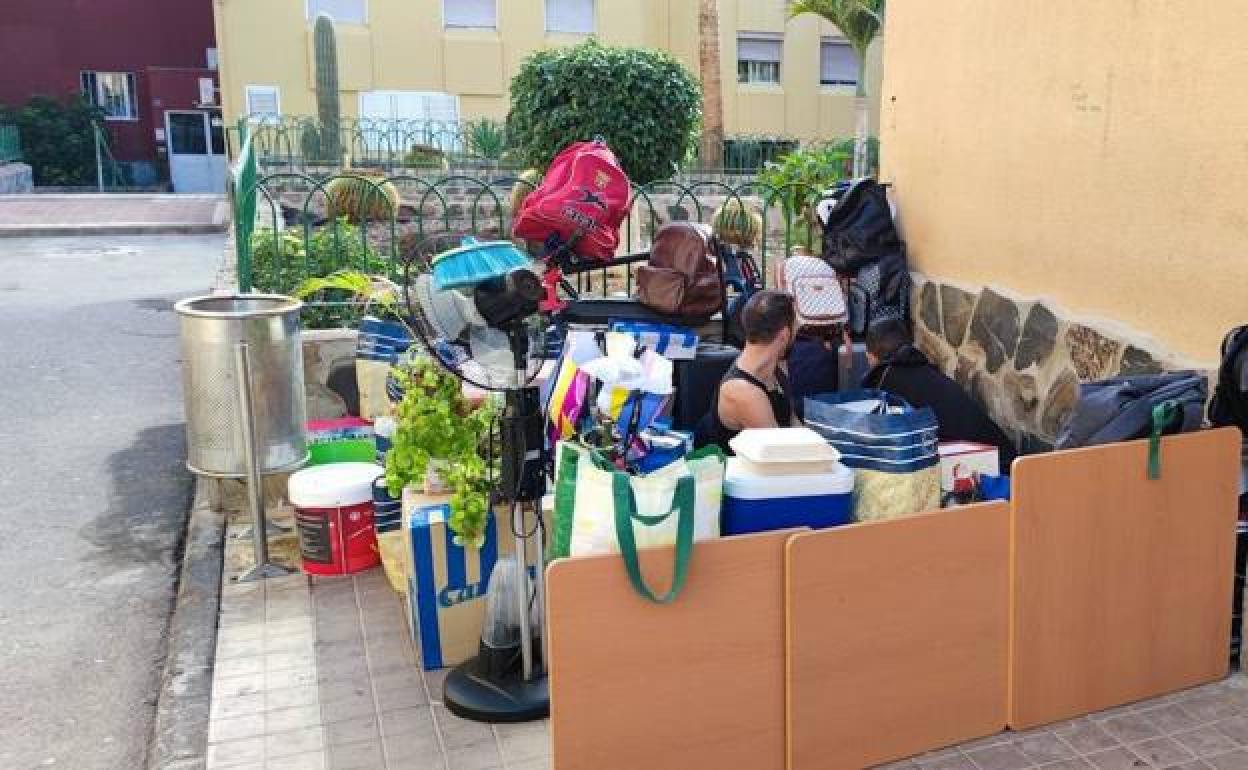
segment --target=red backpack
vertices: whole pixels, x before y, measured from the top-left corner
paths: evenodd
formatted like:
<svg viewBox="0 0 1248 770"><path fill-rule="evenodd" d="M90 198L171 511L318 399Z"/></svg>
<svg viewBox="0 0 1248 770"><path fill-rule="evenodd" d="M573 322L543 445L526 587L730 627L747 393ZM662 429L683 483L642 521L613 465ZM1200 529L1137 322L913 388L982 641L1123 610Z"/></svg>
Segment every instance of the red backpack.
<svg viewBox="0 0 1248 770"><path fill-rule="evenodd" d="M629 181L614 155L603 141L570 144L555 157L540 185L526 197L514 218L512 237L543 243L554 233L565 243L572 242L572 250L580 256L605 261L613 257L619 241L618 230L627 213L631 189Z"/></svg>

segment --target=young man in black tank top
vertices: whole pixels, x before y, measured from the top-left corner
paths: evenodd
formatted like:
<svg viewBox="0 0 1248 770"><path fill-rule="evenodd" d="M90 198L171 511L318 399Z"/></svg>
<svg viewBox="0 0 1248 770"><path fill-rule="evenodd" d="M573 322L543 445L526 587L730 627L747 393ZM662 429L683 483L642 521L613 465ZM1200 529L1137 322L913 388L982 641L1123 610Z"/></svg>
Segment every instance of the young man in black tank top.
<svg viewBox="0 0 1248 770"><path fill-rule="evenodd" d="M697 430L699 445L716 444L729 451L728 443L741 429L787 427L794 424L794 411L790 399L787 376L782 365L796 336L796 315L792 296L786 293L769 290L759 292L752 297L743 309L741 317L746 339L746 346L724 377L712 398L709 411Z"/></svg>

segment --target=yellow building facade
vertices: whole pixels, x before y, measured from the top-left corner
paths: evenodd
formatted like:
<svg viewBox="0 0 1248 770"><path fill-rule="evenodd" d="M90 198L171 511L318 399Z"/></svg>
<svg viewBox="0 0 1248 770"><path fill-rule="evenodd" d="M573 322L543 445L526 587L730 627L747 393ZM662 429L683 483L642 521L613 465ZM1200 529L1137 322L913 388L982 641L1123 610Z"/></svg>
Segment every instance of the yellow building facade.
<svg viewBox="0 0 1248 770"><path fill-rule="evenodd" d="M223 107L229 122L247 114L316 115L312 22L319 12L328 12L335 20L342 116L442 120L504 119L509 108L508 85L526 56L539 49L576 43L592 35L606 44L650 47L669 51L696 75L698 71L698 0L214 0ZM848 49L835 27L813 16L787 20L783 0L720 0L719 9L725 135L765 134L812 140L852 136L855 76ZM878 44L868 59L868 93L879 94L880 61ZM872 132L878 123L877 99L872 98Z"/></svg>

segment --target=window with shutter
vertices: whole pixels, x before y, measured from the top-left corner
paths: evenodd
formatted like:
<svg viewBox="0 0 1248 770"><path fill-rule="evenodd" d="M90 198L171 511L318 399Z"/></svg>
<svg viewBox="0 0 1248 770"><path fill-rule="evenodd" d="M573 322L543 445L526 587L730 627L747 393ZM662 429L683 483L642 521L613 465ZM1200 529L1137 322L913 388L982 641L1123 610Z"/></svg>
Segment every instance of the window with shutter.
<svg viewBox="0 0 1248 770"><path fill-rule="evenodd" d="M825 38L821 43L820 56L820 84L825 85L837 85L856 86L859 68L857 55L851 45L846 40Z"/></svg>
<svg viewBox="0 0 1248 770"><path fill-rule="evenodd" d="M252 122L274 122L280 117L280 93L278 88L274 86L250 85L246 87L246 102L248 117Z"/></svg>
<svg viewBox="0 0 1248 770"><path fill-rule="evenodd" d="M458 96L440 92L396 91L368 91L359 94L359 114L364 143L374 150L381 149L387 144L394 146L420 144L434 146L448 152L460 150L460 140L458 126Z"/></svg>
<svg viewBox="0 0 1248 770"><path fill-rule="evenodd" d="M595 30L595 5L594 0L546 0L546 32L581 34L593 34Z"/></svg>
<svg viewBox="0 0 1248 770"><path fill-rule="evenodd" d="M322 13L326 13L331 16L335 23L354 24L367 24L367 0L306 0L307 19L314 20Z"/></svg>
<svg viewBox="0 0 1248 770"><path fill-rule="evenodd" d="M738 35L737 47L738 59L738 82L745 83L778 84L780 80L783 49L783 40L782 36L760 33Z"/></svg>
<svg viewBox="0 0 1248 770"><path fill-rule="evenodd" d="M497 0L443 0L444 23L446 27L475 28L494 29L497 24Z"/></svg>

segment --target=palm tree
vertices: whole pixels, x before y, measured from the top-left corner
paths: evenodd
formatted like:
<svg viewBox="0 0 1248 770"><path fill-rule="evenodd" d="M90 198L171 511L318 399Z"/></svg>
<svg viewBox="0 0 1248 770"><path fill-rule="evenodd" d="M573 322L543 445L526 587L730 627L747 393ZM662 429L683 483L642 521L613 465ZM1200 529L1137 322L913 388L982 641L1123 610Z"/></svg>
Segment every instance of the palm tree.
<svg viewBox="0 0 1248 770"><path fill-rule="evenodd" d="M699 155L703 168L721 168L723 163L724 124L720 61L718 0L699 0L699 65L703 94L703 125Z"/></svg>
<svg viewBox="0 0 1248 770"><path fill-rule="evenodd" d="M820 16L835 25L853 48L858 60L858 72L855 102L856 121L853 172L855 177L865 176L867 164L868 108L866 88L866 60L868 48L882 30L886 0L792 0L789 5L789 19L808 13Z"/></svg>

